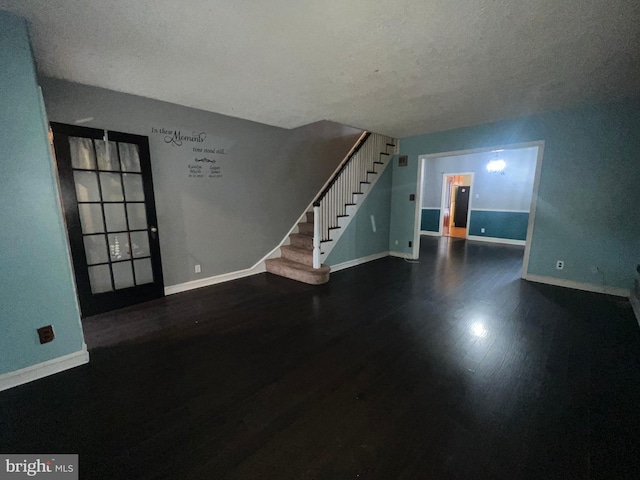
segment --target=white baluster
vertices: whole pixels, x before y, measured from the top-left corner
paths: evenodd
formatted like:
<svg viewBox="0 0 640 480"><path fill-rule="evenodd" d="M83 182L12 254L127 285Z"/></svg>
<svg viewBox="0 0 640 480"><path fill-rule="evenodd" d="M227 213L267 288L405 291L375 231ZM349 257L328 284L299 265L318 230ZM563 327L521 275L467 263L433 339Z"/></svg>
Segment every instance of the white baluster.
<svg viewBox="0 0 640 480"><path fill-rule="evenodd" d="M317 269L320 268L320 240L321 230L320 209L320 205L314 205L313 209L314 213L314 224L313 247L313 268Z"/></svg>

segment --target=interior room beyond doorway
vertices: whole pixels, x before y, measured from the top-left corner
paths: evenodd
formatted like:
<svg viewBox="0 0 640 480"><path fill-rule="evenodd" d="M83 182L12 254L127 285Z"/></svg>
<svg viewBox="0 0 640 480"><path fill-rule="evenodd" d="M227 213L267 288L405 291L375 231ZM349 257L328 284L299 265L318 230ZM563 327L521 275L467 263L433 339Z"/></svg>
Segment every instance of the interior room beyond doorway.
<svg viewBox="0 0 640 480"><path fill-rule="evenodd" d="M452 175L444 175L443 181L442 198L442 231L443 236L447 236L461 238L467 238L467 233L470 193L473 178L473 174L454 174Z"/></svg>
<svg viewBox="0 0 640 480"><path fill-rule="evenodd" d="M415 242L419 242L419 235L458 237L469 240L525 246L524 260L526 265L535 212L534 191L542 160L544 142L529 142L531 143L488 147L470 150L420 155L419 159L418 204L416 209Z"/></svg>

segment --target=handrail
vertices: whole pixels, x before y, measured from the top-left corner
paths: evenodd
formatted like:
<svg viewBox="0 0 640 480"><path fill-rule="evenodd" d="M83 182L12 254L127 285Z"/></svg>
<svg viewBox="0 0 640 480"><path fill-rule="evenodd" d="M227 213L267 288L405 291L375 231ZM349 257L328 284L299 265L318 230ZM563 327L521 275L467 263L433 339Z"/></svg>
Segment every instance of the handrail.
<svg viewBox="0 0 640 480"><path fill-rule="evenodd" d="M341 174L366 141L371 134L371 132L365 131L361 136L356 144L352 147L351 151L347 154L346 159L341 166L335 173L327 185L317 198L313 203L313 207L320 206L320 203L340 176Z"/></svg>
<svg viewBox="0 0 640 480"><path fill-rule="evenodd" d="M377 165L387 166L390 159L388 149L396 146L395 140L380 134L374 134L365 131L361 135L313 203L313 268L321 268L321 242L331 241L331 231L341 228L341 218L349 217L349 207L357 205L364 197L358 197L369 191L366 186L370 186L375 179L369 176L381 173Z"/></svg>

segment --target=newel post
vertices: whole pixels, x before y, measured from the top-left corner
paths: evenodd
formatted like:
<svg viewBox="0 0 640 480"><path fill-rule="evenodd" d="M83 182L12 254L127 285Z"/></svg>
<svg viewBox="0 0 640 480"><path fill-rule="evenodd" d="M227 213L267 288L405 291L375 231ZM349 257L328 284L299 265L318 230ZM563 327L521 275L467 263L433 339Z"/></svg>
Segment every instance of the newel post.
<svg viewBox="0 0 640 480"><path fill-rule="evenodd" d="M320 205L318 201L316 204L315 202L313 207L314 217L314 223L313 246L313 268L319 269L321 265L320 258L321 225L320 216Z"/></svg>

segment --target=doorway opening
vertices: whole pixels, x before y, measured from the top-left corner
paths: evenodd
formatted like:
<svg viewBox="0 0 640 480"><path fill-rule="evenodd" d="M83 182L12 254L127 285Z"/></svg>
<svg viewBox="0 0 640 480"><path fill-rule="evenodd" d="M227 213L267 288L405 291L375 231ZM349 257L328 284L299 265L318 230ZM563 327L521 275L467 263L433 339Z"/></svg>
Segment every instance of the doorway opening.
<svg viewBox="0 0 640 480"><path fill-rule="evenodd" d="M442 202L441 231L443 236L462 238L467 238L471 189L473 182L473 173L455 173L451 174L443 174Z"/></svg>
<svg viewBox="0 0 640 480"><path fill-rule="evenodd" d="M543 156L544 140L524 143L492 146L475 149L434 153L419 156L416 191L418 192L415 212L414 235L412 258L417 259L420 253L419 248L421 235L455 237L469 241L524 246L523 275L527 275L531 242L535 220L537 195Z"/></svg>

